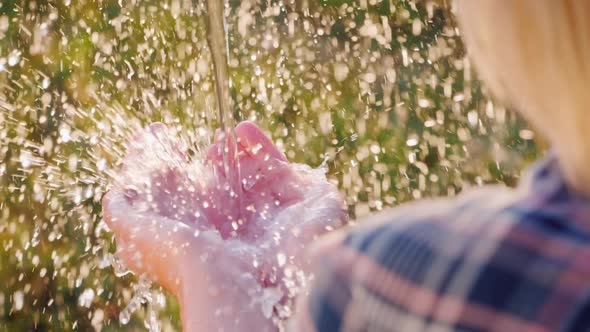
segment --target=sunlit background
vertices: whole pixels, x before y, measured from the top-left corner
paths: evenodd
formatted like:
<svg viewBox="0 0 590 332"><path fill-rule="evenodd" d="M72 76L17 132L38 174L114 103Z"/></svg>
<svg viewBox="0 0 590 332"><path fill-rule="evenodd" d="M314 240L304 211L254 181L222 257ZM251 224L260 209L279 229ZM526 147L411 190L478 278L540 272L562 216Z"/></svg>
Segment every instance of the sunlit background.
<svg viewBox="0 0 590 332"><path fill-rule="evenodd" d="M204 2L187 0L64 0L56 1L2 0L0 12L0 331L54 331L181 330L177 303L163 291L124 273L112 256L116 245L101 218L100 200L124 152L123 146L137 128L158 120L178 129L178 134L199 149L212 139L216 118L211 59L207 46ZM350 215L355 219L406 201L427 197L455 195L467 187L499 182L514 186L524 166L541 154L532 131L524 127L514 114L487 96L465 54L449 1L365 0L231 0L226 10L230 49L229 66L237 120L254 120L271 135L292 161L328 167L330 180L336 181L347 202Z"/></svg>

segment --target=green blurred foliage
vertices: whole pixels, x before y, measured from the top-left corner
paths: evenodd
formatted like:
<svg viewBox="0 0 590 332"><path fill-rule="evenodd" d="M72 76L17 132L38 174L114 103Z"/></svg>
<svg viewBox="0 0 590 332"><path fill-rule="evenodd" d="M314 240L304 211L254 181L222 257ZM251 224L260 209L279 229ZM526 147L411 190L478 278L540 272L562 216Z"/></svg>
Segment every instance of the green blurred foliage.
<svg viewBox="0 0 590 332"><path fill-rule="evenodd" d="M0 242L0 329L5 331L144 330L148 305L135 313L128 325L120 325L119 314L134 295L135 276L117 277L108 263L115 246L101 219L100 199L124 152L124 145L136 129L156 120L177 128L180 136L195 144L195 151L209 140L216 125L210 60L206 40L204 4L187 0L141 1L91 0L28 1L4 0L0 5ZM231 0L228 15L230 38L230 68L236 119L253 119L269 132L292 161L327 167L330 179L337 181L353 218L410 200L426 197L453 195L470 186L492 183L515 184L523 167L539 155L540 149L515 115L490 99L474 76L448 3L400 0L241 1ZM153 306L163 330L180 329L178 304L170 297ZM162 299L164 292L154 287L153 297Z"/></svg>

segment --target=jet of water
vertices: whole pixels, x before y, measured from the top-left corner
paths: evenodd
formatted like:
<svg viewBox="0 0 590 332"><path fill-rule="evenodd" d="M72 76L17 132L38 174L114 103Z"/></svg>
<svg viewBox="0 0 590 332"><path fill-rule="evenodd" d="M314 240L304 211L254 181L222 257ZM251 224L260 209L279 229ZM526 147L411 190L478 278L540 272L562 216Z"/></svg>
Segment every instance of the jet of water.
<svg viewBox="0 0 590 332"><path fill-rule="evenodd" d="M229 91L231 83L229 78L228 69L229 47L224 11L224 0L206 0L206 5L208 13L207 28L207 39L213 62L214 72L216 97L218 112L218 119L221 135L222 144L220 144L222 151L224 172L228 180L229 184L230 197L234 198L231 205L240 206L240 196L242 190L240 168L237 153L237 144L234 131L233 132L234 122L232 116L233 103Z"/></svg>

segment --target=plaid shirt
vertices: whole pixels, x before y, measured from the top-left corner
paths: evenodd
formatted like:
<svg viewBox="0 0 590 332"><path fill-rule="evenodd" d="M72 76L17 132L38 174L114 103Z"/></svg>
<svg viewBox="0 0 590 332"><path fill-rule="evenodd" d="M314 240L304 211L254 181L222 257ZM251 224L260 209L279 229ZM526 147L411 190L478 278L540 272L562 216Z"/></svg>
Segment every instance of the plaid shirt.
<svg viewBox="0 0 590 332"><path fill-rule="evenodd" d="M536 165L517 190L489 186L453 199L410 204L363 223L322 255L314 284L301 312L298 331L372 331L463 331L467 332L492 331L503 332L590 331L590 203L567 188L555 158L550 157Z"/></svg>

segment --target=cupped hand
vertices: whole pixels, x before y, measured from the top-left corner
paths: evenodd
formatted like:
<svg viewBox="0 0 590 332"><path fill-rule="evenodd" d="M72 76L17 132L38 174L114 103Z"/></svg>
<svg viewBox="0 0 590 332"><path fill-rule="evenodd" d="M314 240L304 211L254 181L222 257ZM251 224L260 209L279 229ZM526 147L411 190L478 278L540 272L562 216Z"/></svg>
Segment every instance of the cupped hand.
<svg viewBox="0 0 590 332"><path fill-rule="evenodd" d="M327 181L323 170L290 163L259 128L251 122L243 122L235 128L237 146L232 146L226 138L221 137L201 156L190 157L185 146L163 124L153 124L131 141L113 189L103 198L104 218L114 232L117 243L117 254L131 270L138 274L144 274L176 295L181 303L184 329L188 331L276 331L272 316L288 314L288 303L306 283L308 263L304 251L311 241L320 235L342 225L346 219L341 198L334 185ZM231 163L224 162L224 148Z"/></svg>

